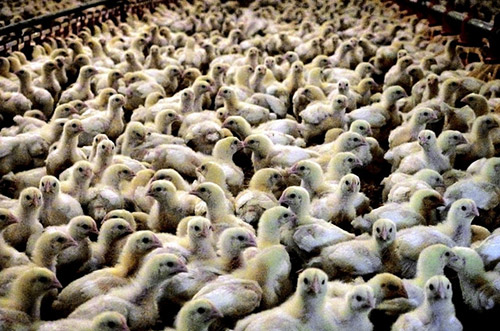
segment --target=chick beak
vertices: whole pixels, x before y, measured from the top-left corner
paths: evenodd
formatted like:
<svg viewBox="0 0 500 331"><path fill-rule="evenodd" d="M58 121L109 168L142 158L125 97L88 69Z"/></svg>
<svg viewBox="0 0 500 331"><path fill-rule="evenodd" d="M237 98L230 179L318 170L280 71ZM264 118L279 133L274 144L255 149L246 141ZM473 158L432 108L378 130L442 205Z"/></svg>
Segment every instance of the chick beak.
<svg viewBox="0 0 500 331"><path fill-rule="evenodd" d="M59 282L57 278L54 278L54 279L51 285L51 288L62 288L62 286L60 282Z"/></svg>
<svg viewBox="0 0 500 331"><path fill-rule="evenodd" d="M317 277L315 277L310 287L311 290L316 294L318 294L320 292L321 288L319 280Z"/></svg>
<svg viewBox="0 0 500 331"><path fill-rule="evenodd" d="M147 191L146 196L153 197L154 197L154 194L152 190L151 189L151 188Z"/></svg>
<svg viewBox="0 0 500 331"><path fill-rule="evenodd" d="M244 149L244 145L243 142L239 141L237 145L237 151Z"/></svg>
<svg viewBox="0 0 500 331"><path fill-rule="evenodd" d="M437 206L445 206L446 204L445 200L441 197L439 197L437 201Z"/></svg>
<svg viewBox="0 0 500 331"><path fill-rule="evenodd" d="M444 284L441 284L441 282L438 288L438 297L442 299L445 299L446 297L446 290Z"/></svg>
<svg viewBox="0 0 500 331"><path fill-rule="evenodd" d="M196 190L192 190L188 192L190 193L189 194L196 196L200 198L201 198L201 197L200 193Z"/></svg>
<svg viewBox="0 0 500 331"><path fill-rule="evenodd" d="M210 233L210 227L204 227L200 234L201 236L201 237L205 238L209 237Z"/></svg>
<svg viewBox="0 0 500 331"><path fill-rule="evenodd" d="M51 185L47 185L43 188L45 189L41 192L50 193L51 191Z"/></svg>
<svg viewBox="0 0 500 331"><path fill-rule="evenodd" d="M386 241L388 237L388 232L386 228L383 228L380 234L380 238L384 241Z"/></svg>
<svg viewBox="0 0 500 331"><path fill-rule="evenodd" d="M430 116L430 120L433 121L439 120L438 119L438 117L436 112L432 112Z"/></svg>
<svg viewBox="0 0 500 331"><path fill-rule="evenodd" d="M363 166L363 162L359 159L358 158L355 162L355 166L359 167Z"/></svg>
<svg viewBox="0 0 500 331"><path fill-rule="evenodd" d="M78 246L78 243L73 239L69 240L68 240L64 246L64 248L75 246Z"/></svg>
<svg viewBox="0 0 500 331"><path fill-rule="evenodd" d="M289 204L287 199L285 198L287 197L281 197L279 200L280 205L286 208L289 208Z"/></svg>
<svg viewBox="0 0 500 331"><path fill-rule="evenodd" d="M31 201L33 201L32 203L35 208L41 206L42 202L41 203L41 198L35 198Z"/></svg>
<svg viewBox="0 0 500 331"><path fill-rule="evenodd" d="M384 295L384 299L391 300L389 299L400 298L408 298L408 296L407 292L404 287L405 286L401 286L397 288L397 291L395 291L387 290L387 287L386 289L387 291L385 297Z"/></svg>
<svg viewBox="0 0 500 331"><path fill-rule="evenodd" d="M294 164L293 166L288 169L287 168L287 173L290 174L297 174L297 164Z"/></svg>
<svg viewBox="0 0 500 331"><path fill-rule="evenodd" d="M163 246L160 240L155 236L154 235L153 242L153 248L159 248L163 247Z"/></svg>
<svg viewBox="0 0 500 331"><path fill-rule="evenodd" d="M246 242L245 248L246 246L246 248L251 247L257 247L257 243L255 238L254 237L250 237Z"/></svg>
<svg viewBox="0 0 500 331"><path fill-rule="evenodd" d="M72 107L71 109L70 107L69 114L71 115L75 114L73 115L79 114L79 112L76 108Z"/></svg>
<svg viewBox="0 0 500 331"><path fill-rule="evenodd" d="M477 206L474 205L471 211L470 211L468 216L470 217L473 216L479 216L479 212Z"/></svg>
<svg viewBox="0 0 500 331"><path fill-rule="evenodd" d="M290 216L289 221L292 226L293 226L297 225L298 221L298 217L294 214L295 215Z"/></svg>
<svg viewBox="0 0 500 331"><path fill-rule="evenodd" d="M97 235L99 234L99 230L95 227L94 227L90 230L90 234L94 234Z"/></svg>
<svg viewBox="0 0 500 331"><path fill-rule="evenodd" d="M183 263L179 263L178 266L177 270L179 273L183 272L187 272L188 270L187 266Z"/></svg>

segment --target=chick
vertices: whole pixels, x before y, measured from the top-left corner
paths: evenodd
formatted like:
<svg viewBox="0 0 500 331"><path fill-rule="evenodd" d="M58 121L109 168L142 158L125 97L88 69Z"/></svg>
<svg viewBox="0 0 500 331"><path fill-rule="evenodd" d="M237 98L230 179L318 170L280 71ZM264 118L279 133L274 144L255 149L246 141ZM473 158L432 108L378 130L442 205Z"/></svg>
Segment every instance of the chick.
<svg viewBox="0 0 500 331"><path fill-rule="evenodd" d="M379 219L374 224L374 231L371 239L363 240L353 240L341 243L325 248L321 251L320 261L325 271L332 278L341 276L346 277L350 277L370 274L382 271L389 267L384 259L387 254L386 251L390 251L396 237L396 225L390 219Z"/></svg>
<svg viewBox="0 0 500 331"><path fill-rule="evenodd" d="M373 326L372 322L369 320L368 315L375 306L375 301L373 289L369 286L363 284L355 286L345 294L344 299L331 299L328 303L333 309L333 315L330 321L335 329L349 329L372 330Z"/></svg>
<svg viewBox="0 0 500 331"><path fill-rule="evenodd" d="M86 158L82 151L77 148L78 142L78 137L83 131L82 121L74 119L67 122L64 127L62 136L57 145L56 149L47 156L46 163L47 175L58 176L64 171L75 163L81 160L86 160Z"/></svg>
<svg viewBox="0 0 500 331"><path fill-rule="evenodd" d="M243 148L243 144L238 138L232 137L228 137L220 140L216 143L212 152L213 157L215 162L222 166L227 184L232 194L236 195L241 188L243 181L244 177L243 172L233 161L233 157L236 152Z"/></svg>
<svg viewBox="0 0 500 331"><path fill-rule="evenodd" d="M437 120L437 115L432 109L428 108L421 108L413 114L411 118L406 125L400 126L391 132L389 136L389 144L390 148L395 147L404 143L413 141L417 139L419 133L424 130L427 123Z"/></svg>
<svg viewBox="0 0 500 331"><path fill-rule="evenodd" d="M103 311L114 311L124 315L131 330L143 330L154 325L158 317L158 309L155 303L155 298L156 290L161 282L178 273L187 271L185 264L176 256L172 254L160 254L149 259L139 271L134 283L124 287L96 297L81 305L69 315L69 318L75 318L88 319L93 318Z"/></svg>
<svg viewBox="0 0 500 331"><path fill-rule="evenodd" d="M329 329L331 326L326 314L327 308L326 304L327 280L327 276L323 271L314 268L310 268L303 271L299 276L297 283L297 289L290 299L281 305L273 309L259 313L251 315L239 321L236 325L235 330L248 330L275 329L284 328L292 330L310 329L321 330Z"/></svg>
<svg viewBox="0 0 500 331"><path fill-rule="evenodd" d="M330 160L327 166L325 175L325 179L329 181L340 181L340 179L351 172L353 168L361 167L362 162L357 156L350 152L339 152L334 155Z"/></svg>
<svg viewBox="0 0 500 331"><path fill-rule="evenodd" d="M121 164L115 164L106 169L100 184L93 188L88 192L87 203L86 207L89 211L89 215L96 220L101 220L105 215L108 212L115 209L123 209L125 204L124 198L121 192L121 183L126 180L130 180L136 175L127 165Z"/></svg>
<svg viewBox="0 0 500 331"><path fill-rule="evenodd" d="M4 318L11 321L19 326L25 325L27 329L31 323L40 319L40 306L42 297L49 291L53 289L62 287L54 273L45 268L34 267L23 272L14 282L11 289L5 298L2 298L0 304L2 307L1 311Z"/></svg>
<svg viewBox="0 0 500 331"><path fill-rule="evenodd" d="M282 181L282 175L278 170L270 168L264 168L255 172L250 181L248 189L242 191L235 197L235 212L241 219L250 224L255 224L260 218L263 213L268 209L278 205L278 202L273 193L273 189Z"/></svg>
<svg viewBox="0 0 500 331"><path fill-rule="evenodd" d="M184 217L194 215L196 204L194 200L184 200L179 195L174 185L170 182L166 180L157 180L152 182L148 190L147 195L152 197L156 200L150 211L148 222L148 227L154 231L159 232L166 232L175 233L176 230L179 223Z"/></svg>
<svg viewBox="0 0 500 331"><path fill-rule="evenodd" d="M276 116L275 114L270 114L269 110L263 107L258 106L250 103L243 102L238 100L236 93L232 88L228 87L223 87L219 89L218 96L224 99L224 108L228 111L230 115L236 115L241 116L247 120L251 125L256 125L264 122Z"/></svg>
<svg viewBox="0 0 500 331"><path fill-rule="evenodd" d="M19 200L15 210L14 211L14 216L16 216L20 223L11 224L4 230L3 235L4 238L7 243L19 251L24 251L28 249L32 249L37 237L38 237L43 230L43 227L40 223L39 218L39 214L42 203L42 193L36 188L26 188L21 192Z"/></svg>
<svg viewBox="0 0 500 331"><path fill-rule="evenodd" d="M255 170L271 166L276 166L289 167L301 160L320 156L317 153L294 146L282 146L278 147L274 145L270 139L263 135L259 134L247 136L243 143L244 147L252 150L252 162Z"/></svg>
<svg viewBox="0 0 500 331"><path fill-rule="evenodd" d="M225 272L229 273L245 266L245 261L243 255L243 251L247 248L257 246L255 235L246 229L234 227L225 230L221 235L218 242L218 245L220 256L218 263L220 269Z"/></svg>
<svg viewBox="0 0 500 331"><path fill-rule="evenodd" d="M61 192L60 189L60 182L54 176L44 176L40 181L39 189L42 193L42 197L43 203L40 212L40 222L45 226L67 224L73 218L77 216L83 215L83 211L79 202L71 196Z"/></svg>
<svg viewBox="0 0 500 331"><path fill-rule="evenodd" d="M16 75L19 79L20 83L18 92L23 94L26 98L30 100L32 104L34 109L39 109L48 117L51 115L54 109L54 100L51 94L45 89L33 86L32 75L27 69L21 69L15 72Z"/></svg>
<svg viewBox="0 0 500 331"><path fill-rule="evenodd" d="M175 331L187 331L192 330L207 331L212 323L217 319L223 317L223 316L211 302L207 299L199 299L190 301L184 305L177 315L175 322Z"/></svg>
<svg viewBox="0 0 500 331"><path fill-rule="evenodd" d="M411 330L415 329L428 330L444 328L451 330L463 330L462 325L455 315L455 309L452 300L452 290L450 281L444 276L435 276L427 281L425 288L425 302L414 311L400 316L392 328L392 330Z"/></svg>
<svg viewBox="0 0 500 331"><path fill-rule="evenodd" d="M93 175L92 164L86 161L78 161L73 165L71 173L67 181L61 181L60 186L61 192L69 195L76 199L80 204L84 204L87 200L87 194L90 187L91 181Z"/></svg>
<svg viewBox="0 0 500 331"><path fill-rule="evenodd" d="M67 315L85 302L100 295L105 294L115 287L126 285L130 283L131 278L137 273L139 265L142 259L147 253L156 248L161 247L161 244L157 237L151 231L140 231L130 235L120 257L118 264L114 267L97 270L74 281L64 288L59 294L57 299L53 304L53 309Z"/></svg>
<svg viewBox="0 0 500 331"><path fill-rule="evenodd" d="M380 218L388 218L395 222L398 228L398 230L420 224L435 224L438 220L438 216L433 209L444 205L444 200L438 192L433 190L424 189L415 192L408 203L404 204L392 203L388 203L380 207L373 210L369 213L355 219L352 224L355 228L362 229L366 231L370 231L372 224Z"/></svg>
<svg viewBox="0 0 500 331"><path fill-rule="evenodd" d="M92 66L89 65L81 67L79 73L78 78L76 82L73 86L66 90L62 93L60 98L59 103L65 103L77 99L83 101L93 99L94 95L90 88L91 78L95 76L99 72Z"/></svg>
<svg viewBox="0 0 500 331"><path fill-rule="evenodd" d="M6 243L3 237L3 230L11 224L14 224L18 222L18 219L7 209L0 208L0 231L2 231L0 234L0 270L8 268L12 266L21 265L25 265L30 262L29 258L23 253L19 252Z"/></svg>

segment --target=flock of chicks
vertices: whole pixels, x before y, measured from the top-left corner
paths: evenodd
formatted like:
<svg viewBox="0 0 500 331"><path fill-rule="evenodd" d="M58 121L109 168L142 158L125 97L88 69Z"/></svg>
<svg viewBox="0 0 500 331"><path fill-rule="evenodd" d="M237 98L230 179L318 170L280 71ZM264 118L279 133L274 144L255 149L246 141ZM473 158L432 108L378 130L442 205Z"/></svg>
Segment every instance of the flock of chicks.
<svg viewBox="0 0 500 331"><path fill-rule="evenodd" d="M456 39L442 36L430 38L427 21L401 14L397 6L374 0L358 0L348 5L339 1L254 1L248 9L215 0L191 3L180 1L116 26L110 21L65 39L50 38L35 47L31 62L20 51L0 60L0 112L6 125L0 132L0 281L0 330L172 330L337 330L461 330L467 316L495 311L500 304L500 232L496 231L500 191L500 162L494 145L500 141L499 119L493 110L500 106L500 81L486 82L467 76L478 64L462 65ZM456 315L454 302L466 308Z"/></svg>

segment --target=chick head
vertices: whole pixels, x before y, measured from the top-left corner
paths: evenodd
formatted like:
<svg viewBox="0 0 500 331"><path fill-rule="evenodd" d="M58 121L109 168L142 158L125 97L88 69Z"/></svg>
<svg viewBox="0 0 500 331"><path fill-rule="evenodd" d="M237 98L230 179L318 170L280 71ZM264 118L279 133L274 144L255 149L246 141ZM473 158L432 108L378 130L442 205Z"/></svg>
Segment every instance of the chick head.
<svg viewBox="0 0 500 331"><path fill-rule="evenodd" d="M82 132L84 131L83 125L81 121L77 119L72 119L65 123L63 130L63 134L64 134L71 137L74 136L78 135Z"/></svg>
<svg viewBox="0 0 500 331"><path fill-rule="evenodd" d="M146 137L146 129L142 123L133 121L127 125L125 132L125 134L129 141L132 145L136 146L143 142L145 142L144 141Z"/></svg>
<svg viewBox="0 0 500 331"><path fill-rule="evenodd" d="M431 271L434 273L442 273L446 265L451 266L461 262L456 254L452 250L452 249L442 244L434 244L423 249L420 254L417 263L417 270L422 270Z"/></svg>
<svg viewBox="0 0 500 331"><path fill-rule="evenodd" d="M435 121L438 119L437 113L430 108L424 107L416 110L415 114L412 116L416 116L416 120L418 124L424 124Z"/></svg>
<svg viewBox="0 0 500 331"><path fill-rule="evenodd" d="M402 87L398 86L392 86L388 88L383 92L383 98L389 105L393 105L394 104L399 100L403 98L407 97L407 95L405 91Z"/></svg>
<svg viewBox="0 0 500 331"><path fill-rule="evenodd" d="M266 168L257 170L252 177L249 186L253 188L261 187L265 187L267 189L271 189L281 182L283 180L283 176L279 170L272 168Z"/></svg>
<svg viewBox="0 0 500 331"><path fill-rule="evenodd" d="M166 67L167 76L172 78L177 77L181 77L182 73L182 72L179 66L174 65L170 65Z"/></svg>
<svg viewBox="0 0 500 331"><path fill-rule="evenodd" d="M347 174L341 178L339 185L339 187L341 191L344 195L354 194L359 192L361 184L358 176L353 174Z"/></svg>
<svg viewBox="0 0 500 331"><path fill-rule="evenodd" d="M410 55L409 57L407 54L401 54L404 56L399 57L397 63L400 68L404 70L404 69L408 68L412 63L413 65L413 60Z"/></svg>
<svg viewBox="0 0 500 331"><path fill-rule="evenodd" d="M11 224L18 223L19 221L17 217L8 209L4 208L0 208L0 231L7 227L7 226Z"/></svg>
<svg viewBox="0 0 500 331"><path fill-rule="evenodd" d="M115 69L114 70L110 70L109 74L108 72L108 77L112 79L114 81L119 80L117 79L123 78L123 74L119 71Z"/></svg>
<svg viewBox="0 0 500 331"><path fill-rule="evenodd" d="M292 72L296 74L299 74L304 72L304 64L300 61L296 61L292 64L291 68Z"/></svg>
<svg viewBox="0 0 500 331"><path fill-rule="evenodd" d="M108 100L108 107L113 110L119 110L125 103L125 96L124 96L120 94L113 94Z"/></svg>
<svg viewBox="0 0 500 331"><path fill-rule="evenodd" d="M297 216L288 208L281 206L277 206L266 210L261 216L259 223L275 222L279 226L286 224L296 224L297 220Z"/></svg>
<svg viewBox="0 0 500 331"><path fill-rule="evenodd" d="M128 221L122 218L110 218L102 223L100 230L99 238L103 237L105 241L110 243L127 235L133 232L133 230Z"/></svg>
<svg viewBox="0 0 500 331"><path fill-rule="evenodd" d="M28 70L24 69L20 69L14 73L21 81L31 80L32 75L31 74Z"/></svg>
<svg viewBox="0 0 500 331"><path fill-rule="evenodd" d="M345 109L347 106L348 99L347 98L345 95L337 95L332 98L332 107L334 111L339 111Z"/></svg>
<svg viewBox="0 0 500 331"><path fill-rule="evenodd" d="M25 188L21 193L19 199L22 208L25 209L32 209L32 208L36 209L40 207L42 203L42 195L41 191L37 188L31 187L27 188Z"/></svg>
<svg viewBox="0 0 500 331"><path fill-rule="evenodd" d="M89 79L97 74L98 74L98 70L93 67L94 66L88 65L84 65L80 70L80 75L82 75L84 79Z"/></svg>
<svg viewBox="0 0 500 331"><path fill-rule="evenodd" d="M15 281L16 285L18 284L25 288L35 297L36 297L52 289L57 288L62 288L62 287L55 274L49 270L45 268L37 267L32 267L21 274Z"/></svg>
<svg viewBox="0 0 500 331"><path fill-rule="evenodd" d="M209 161L204 163L200 166L196 168L196 170L197 174L202 176L206 179L211 176L215 176L219 178L225 179L225 175L223 169L218 163Z"/></svg>
<svg viewBox="0 0 500 331"><path fill-rule="evenodd" d="M178 180L182 180L182 177L176 170L172 169L161 169L157 171L156 172L151 181L153 182L159 180L164 180L173 182Z"/></svg>
<svg viewBox="0 0 500 331"><path fill-rule="evenodd" d="M414 178L425 182L435 189L438 188L444 188L445 186L443 177L439 173L434 170L425 168L419 171L414 175Z"/></svg>
<svg viewBox="0 0 500 331"><path fill-rule="evenodd" d="M77 183L83 181L92 177L94 173L92 169L92 165L90 162L81 160L74 164L72 176L76 179Z"/></svg>
<svg viewBox="0 0 500 331"><path fill-rule="evenodd" d="M425 149L436 144L436 142L437 142L435 133L431 130L422 130L418 135L418 142L420 146L421 146Z"/></svg>
<svg viewBox="0 0 500 331"><path fill-rule="evenodd" d="M331 62L330 61L326 55L319 55L314 58L313 62L316 63L317 66L321 68L327 68L331 66Z"/></svg>
<svg viewBox="0 0 500 331"><path fill-rule="evenodd" d="M216 184L210 182L206 182L199 185L189 193L196 196L208 204L212 203L216 201L222 201L224 197L224 193L222 189Z"/></svg>
<svg viewBox="0 0 500 331"><path fill-rule="evenodd" d="M193 85L193 89L195 93L195 94L200 95L205 94L203 93L213 92L213 89L211 85L207 81L201 80L197 80Z"/></svg>
<svg viewBox="0 0 500 331"><path fill-rule="evenodd" d="M152 197L156 200L161 201L165 201L170 198L174 195L176 194L176 188L173 183L167 180L156 180L151 183L147 192L146 195Z"/></svg>
<svg viewBox="0 0 500 331"><path fill-rule="evenodd" d="M340 148L339 151L344 151L344 152L353 150L358 147L363 146L365 146L369 143L367 143L365 138L359 134L354 132L343 132L338 138L336 142Z"/></svg>
<svg viewBox="0 0 500 331"><path fill-rule="evenodd" d="M452 289L450 281L445 276L437 275L432 277L426 282L425 287L425 297L428 302L434 302L444 300L451 301L452 297Z"/></svg>
<svg viewBox="0 0 500 331"><path fill-rule="evenodd" d="M173 254L157 254L148 259L147 260L142 267L139 272L138 278L144 281L149 285L154 284L158 284L162 281L169 277L182 272L187 272L188 269L182 259L177 256Z"/></svg>
<svg viewBox="0 0 500 331"><path fill-rule="evenodd" d="M259 152L267 150L273 145L272 141L266 136L261 134L252 134L247 137L243 142L244 148L250 149L254 152Z"/></svg>
<svg viewBox="0 0 500 331"><path fill-rule="evenodd" d="M124 252L126 251L136 255L143 255L152 250L156 248L162 247L162 243L160 241L152 231L145 230L139 231L132 234L128 238L123 251Z"/></svg>
<svg viewBox="0 0 500 331"><path fill-rule="evenodd" d="M464 222L471 223L474 217L479 216L479 212L475 202L471 199L460 199L452 203L448 216L454 223L459 223Z"/></svg>
<svg viewBox="0 0 500 331"><path fill-rule="evenodd" d="M368 285L362 284L354 286L346 295L346 298L350 308L354 311L364 311L373 309L375 305L375 301L373 289Z"/></svg>
<svg viewBox="0 0 500 331"><path fill-rule="evenodd" d="M113 176L119 180L120 181L128 181L132 180L135 176L135 172L130 169L131 168L124 164L113 164L106 169L103 175L103 179L105 177Z"/></svg>
<svg viewBox="0 0 500 331"><path fill-rule="evenodd" d="M179 116L176 111L172 109L165 109L158 113L155 118L155 123L162 126L162 127L166 127L173 122L181 120L180 114Z"/></svg>
<svg viewBox="0 0 500 331"><path fill-rule="evenodd" d="M274 68L276 64L276 60L272 57L269 56L264 59L264 64L267 68L272 69Z"/></svg>
<svg viewBox="0 0 500 331"><path fill-rule="evenodd" d="M179 312L175 323L177 328L184 330L201 330L205 329L217 319L223 317L222 313L218 310L210 300L206 299L195 299L197 300L192 300L183 305L182 309Z"/></svg>
<svg viewBox="0 0 500 331"><path fill-rule="evenodd" d="M371 125L365 120L358 119L351 123L349 130L349 131L357 133L364 137L366 137L371 136L373 132L372 133Z"/></svg>
<svg viewBox="0 0 500 331"><path fill-rule="evenodd" d="M448 147L453 147L457 146L461 144L467 144L468 142L467 140L461 132L454 130L445 130L439 135L438 140L439 141L443 141L443 145L445 148Z"/></svg>
<svg viewBox="0 0 500 331"><path fill-rule="evenodd" d="M89 216L81 215L83 216L77 216L70 220L68 225L68 229L69 234L73 239L77 240L81 240L88 237L91 234L98 234L99 232L97 228L96 222Z"/></svg>
<svg viewBox="0 0 500 331"><path fill-rule="evenodd" d="M348 80L346 79L340 79L337 84L339 92L340 93L345 93L349 91L349 89L350 85Z"/></svg>
<svg viewBox="0 0 500 331"><path fill-rule="evenodd" d="M96 153L97 153L98 156L107 156L112 155L114 154L115 146L115 145L111 140L105 139L98 144Z"/></svg>
<svg viewBox="0 0 500 331"><path fill-rule="evenodd" d="M296 214L298 214L304 206L308 206L310 202L310 198L308 192L304 188L296 186L291 186L284 190L279 200L280 204L284 207L288 207Z"/></svg>
<svg viewBox="0 0 500 331"><path fill-rule="evenodd" d="M48 61L47 61L43 64L42 69L44 72L49 73L57 69L57 65L56 65L55 61L50 60Z"/></svg>
<svg viewBox="0 0 500 331"><path fill-rule="evenodd" d="M56 107L52 117L53 119L62 118L69 118L71 115L79 113L77 109L69 103L65 103Z"/></svg>
<svg viewBox="0 0 500 331"><path fill-rule="evenodd" d="M264 65L258 65L255 69L255 76L258 77L264 77L266 75L267 71L267 67Z"/></svg>
<svg viewBox="0 0 500 331"><path fill-rule="evenodd" d="M474 127L478 127L481 132L487 132L495 128L499 128L499 124L497 120L494 116L495 115L484 115L477 117L475 121L474 122L472 131L474 131Z"/></svg>
<svg viewBox="0 0 500 331"><path fill-rule="evenodd" d="M127 324L125 317L121 314L117 312L108 311L99 314L93 319L92 324L92 329L102 331L125 331L129 330Z"/></svg>
<svg viewBox="0 0 500 331"><path fill-rule="evenodd" d="M410 199L410 205L415 206L418 204L426 207L424 208L433 209L445 205L445 202L442 196L436 191L432 189L420 189L413 194Z"/></svg>
<svg viewBox="0 0 500 331"><path fill-rule="evenodd" d="M247 229L239 227L233 227L225 230L221 235L218 242L218 248L223 252L228 255L233 256L238 256L245 249L249 247L256 247L257 244L255 235Z"/></svg>
<svg viewBox="0 0 500 331"><path fill-rule="evenodd" d="M309 178L312 176L317 176L322 174L322 170L320 165L313 161L307 160L303 160L296 163L290 168L288 170L289 173L298 175L300 178L304 179Z"/></svg>
<svg viewBox="0 0 500 331"><path fill-rule="evenodd" d="M327 274L323 271L319 269L315 268L308 268L299 275L297 287L297 291L301 296L305 297L309 297L324 298L327 292L327 286L328 278Z"/></svg>
<svg viewBox="0 0 500 331"><path fill-rule="evenodd" d="M129 63L134 62L136 58L135 59L135 54L131 51L127 51L126 53L125 51L124 57L125 61Z"/></svg>
<svg viewBox="0 0 500 331"><path fill-rule="evenodd" d="M187 228L188 226L187 232L190 239L196 241L200 238L210 238L213 232L213 228L210 220L204 217L199 216L195 216L188 221Z"/></svg>
<svg viewBox="0 0 500 331"><path fill-rule="evenodd" d="M384 300L388 300L401 297L404 298L408 298L408 294L405 288L402 279L390 273L382 273L376 275L369 280L367 284L371 286L374 292L374 295L377 301L380 302Z"/></svg>
<svg viewBox="0 0 500 331"><path fill-rule="evenodd" d="M373 237L383 246L389 245L393 243L396 237L397 228L395 223L389 219L379 219L373 224L372 233Z"/></svg>
<svg viewBox="0 0 500 331"><path fill-rule="evenodd" d="M64 249L71 246L76 246L77 244L73 238L70 235L58 230L47 230L46 232L42 233L35 243L35 249L38 247L43 247L50 250L51 252L56 253L60 252ZM43 251L47 252L46 250Z"/></svg>
<svg viewBox="0 0 500 331"><path fill-rule="evenodd" d="M324 93L323 92L319 87L311 85L306 85L302 91L302 95L306 97L308 100L312 101L322 99L320 98L324 97Z"/></svg>
<svg viewBox="0 0 500 331"><path fill-rule="evenodd" d="M43 197L48 197L53 196L59 194L60 190L60 183L58 179L56 177L52 176L46 176L42 177L39 184L39 188L42 193Z"/></svg>
<svg viewBox="0 0 500 331"><path fill-rule="evenodd" d="M377 85L373 79L374 78L369 77L361 80L358 86L359 88L359 92L362 93L369 91L371 91L379 86Z"/></svg>
<svg viewBox="0 0 500 331"><path fill-rule="evenodd" d="M87 104L84 102L80 100L75 100L68 102L79 111L77 112L82 112L83 110L87 108Z"/></svg>

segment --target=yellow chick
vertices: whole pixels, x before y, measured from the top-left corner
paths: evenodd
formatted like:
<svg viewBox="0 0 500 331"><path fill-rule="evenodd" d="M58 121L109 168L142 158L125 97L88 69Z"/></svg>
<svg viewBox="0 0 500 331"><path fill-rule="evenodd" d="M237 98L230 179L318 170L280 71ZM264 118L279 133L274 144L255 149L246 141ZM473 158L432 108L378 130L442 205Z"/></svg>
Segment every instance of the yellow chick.
<svg viewBox="0 0 500 331"><path fill-rule="evenodd" d="M52 225L61 225L68 224L71 219L79 215L83 215L83 211L81 205L75 198L60 191L60 182L54 176L44 176L40 181L39 189L42 193L42 197L43 203L40 212L40 222L46 227Z"/></svg>

